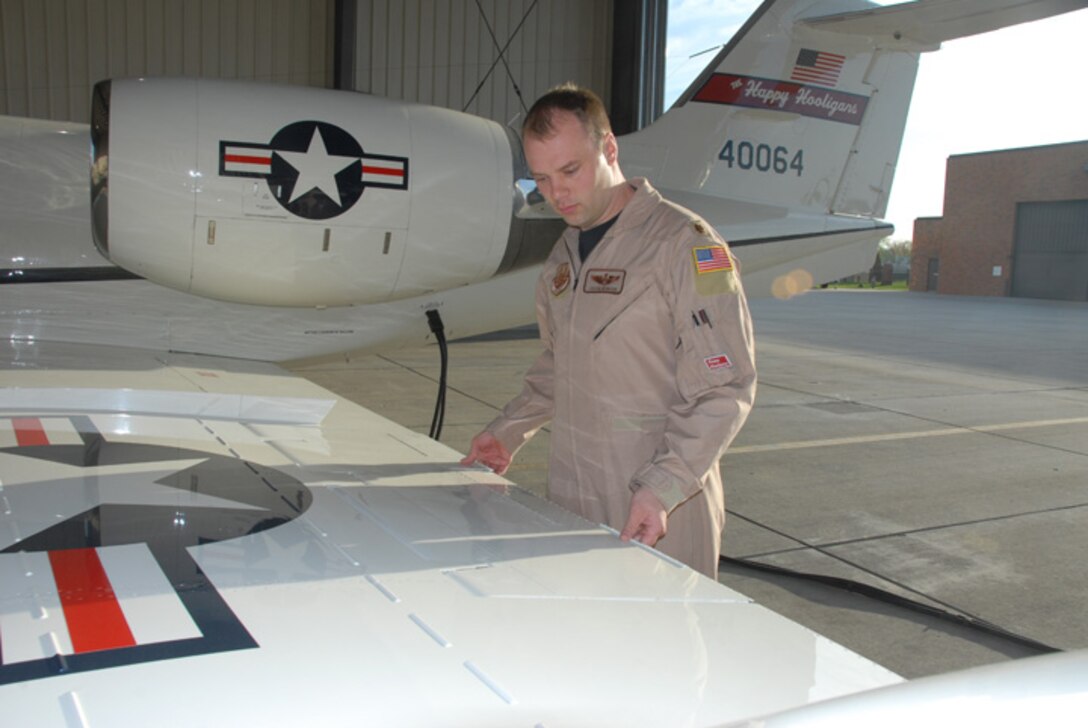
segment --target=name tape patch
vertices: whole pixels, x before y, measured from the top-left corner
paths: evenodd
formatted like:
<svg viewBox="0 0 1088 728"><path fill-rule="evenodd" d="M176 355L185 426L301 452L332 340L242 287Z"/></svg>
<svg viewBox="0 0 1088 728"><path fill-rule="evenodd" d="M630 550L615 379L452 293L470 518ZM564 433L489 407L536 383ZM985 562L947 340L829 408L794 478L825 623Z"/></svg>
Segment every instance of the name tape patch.
<svg viewBox="0 0 1088 728"><path fill-rule="evenodd" d="M704 358L704 363L708 369L713 370L724 368L733 368L733 363L725 353Z"/></svg>

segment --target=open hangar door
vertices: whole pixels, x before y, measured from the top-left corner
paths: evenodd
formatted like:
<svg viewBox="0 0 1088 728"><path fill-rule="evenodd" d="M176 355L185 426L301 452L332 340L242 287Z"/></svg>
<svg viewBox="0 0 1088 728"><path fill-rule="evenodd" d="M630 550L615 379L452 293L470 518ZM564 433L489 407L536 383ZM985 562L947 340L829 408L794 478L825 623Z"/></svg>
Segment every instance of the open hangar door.
<svg viewBox="0 0 1088 728"><path fill-rule="evenodd" d="M204 0L200 2L100 0L1 0L0 17L0 114L88 123L93 84L108 78L176 76L241 80L344 89L465 111L517 128L528 106L550 87L569 79L594 89L607 101L613 98L613 85L626 103L637 104L625 82L635 49L643 53L659 79L663 78L665 0L443 0L281 0ZM613 54L618 52L626 76L613 81ZM643 50L648 32L656 42ZM615 18L627 21L616 33Z"/></svg>
<svg viewBox="0 0 1088 728"><path fill-rule="evenodd" d="M1088 301L1088 199L1050 202L1026 202L1018 204L1011 295L1017 297L1078 301Z"/></svg>

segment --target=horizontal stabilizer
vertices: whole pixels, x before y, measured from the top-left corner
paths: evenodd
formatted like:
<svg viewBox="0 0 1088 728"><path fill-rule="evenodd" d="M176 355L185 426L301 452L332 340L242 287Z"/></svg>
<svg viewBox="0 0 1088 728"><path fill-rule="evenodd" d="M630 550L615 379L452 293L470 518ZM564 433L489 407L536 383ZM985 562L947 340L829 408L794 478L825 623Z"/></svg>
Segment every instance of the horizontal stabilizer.
<svg viewBox="0 0 1088 728"><path fill-rule="evenodd" d="M1088 7L1087 0L919 0L900 4L806 19L800 23L816 29L837 33L887 38L916 50L934 50L944 41L983 33Z"/></svg>

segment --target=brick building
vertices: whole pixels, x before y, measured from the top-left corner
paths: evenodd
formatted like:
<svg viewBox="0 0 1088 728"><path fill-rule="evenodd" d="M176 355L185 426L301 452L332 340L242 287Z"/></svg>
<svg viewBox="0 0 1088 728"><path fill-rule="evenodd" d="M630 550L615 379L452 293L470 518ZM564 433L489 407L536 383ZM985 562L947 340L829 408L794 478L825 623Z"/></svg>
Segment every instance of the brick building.
<svg viewBox="0 0 1088 728"><path fill-rule="evenodd" d="M910 290L969 295L1022 297L1088 301L1088 141L1036 147L950 156L947 163L943 218L918 218L914 225Z"/></svg>

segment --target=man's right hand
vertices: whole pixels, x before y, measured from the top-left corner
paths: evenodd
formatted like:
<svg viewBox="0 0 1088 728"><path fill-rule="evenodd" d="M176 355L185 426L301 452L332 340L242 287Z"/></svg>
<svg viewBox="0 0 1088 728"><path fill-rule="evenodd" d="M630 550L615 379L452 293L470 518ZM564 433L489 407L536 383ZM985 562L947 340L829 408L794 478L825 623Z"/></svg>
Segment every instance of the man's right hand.
<svg viewBox="0 0 1088 728"><path fill-rule="evenodd" d="M470 466L478 462L488 467L499 475L504 475L512 461L512 456L497 438L488 431L483 431L473 438L469 454L461 461L461 465Z"/></svg>

